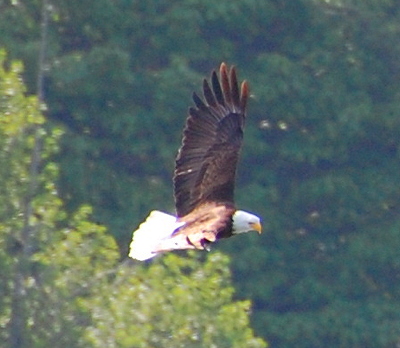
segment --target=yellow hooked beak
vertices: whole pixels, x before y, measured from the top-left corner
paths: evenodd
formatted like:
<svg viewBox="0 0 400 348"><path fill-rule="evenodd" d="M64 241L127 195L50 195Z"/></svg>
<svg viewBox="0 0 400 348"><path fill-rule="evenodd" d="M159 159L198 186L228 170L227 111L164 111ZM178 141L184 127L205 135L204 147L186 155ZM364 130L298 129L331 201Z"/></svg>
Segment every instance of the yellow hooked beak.
<svg viewBox="0 0 400 348"><path fill-rule="evenodd" d="M262 232L262 227L261 223L257 222L259 223L250 223L250 225L252 228L254 230L258 232L258 234L261 234Z"/></svg>

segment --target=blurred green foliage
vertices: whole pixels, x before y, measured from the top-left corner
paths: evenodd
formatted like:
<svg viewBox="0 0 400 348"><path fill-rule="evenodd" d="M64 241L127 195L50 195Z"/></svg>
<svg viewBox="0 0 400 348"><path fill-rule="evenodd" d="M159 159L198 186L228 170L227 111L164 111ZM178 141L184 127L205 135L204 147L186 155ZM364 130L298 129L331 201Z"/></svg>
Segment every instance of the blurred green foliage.
<svg viewBox="0 0 400 348"><path fill-rule="evenodd" d="M86 335L94 347L103 347L105 342L107 346L130 347L208 347L267 347L262 340L254 337L249 325L248 313L250 306L249 301L232 302L233 288L230 283L228 258L218 252L210 255L206 261L201 261L197 254L190 254L188 258L171 254L147 267L138 266L134 268L121 267L116 275L112 285L100 290L101 295L84 303L89 309L94 308L94 325L88 328Z"/></svg>
<svg viewBox="0 0 400 348"><path fill-rule="evenodd" d="M223 61L237 65L240 78L249 79L252 95L237 188L237 202L240 207L257 213L263 217L266 231L262 237L251 235L234 238L217 246L232 256L233 281L239 298L251 298L253 305L252 323L257 333L267 338L273 347L392 347L399 343L400 305L397 300L400 288L398 259L400 195L398 182L400 125L399 56L400 4L395 0L334 0L202 1L71 1L52 0L51 4L46 83L47 125L62 125L64 132L56 159L60 167L59 189L69 214L73 214L84 202L93 206L93 218L108 227L117 240L122 256L126 254L131 232L152 208L173 211L171 175L191 91L199 91L202 77ZM0 45L6 47L11 57L23 60L26 68L25 78L30 92L35 90L36 63L39 44L40 1L2 3L0 15Z"/></svg>

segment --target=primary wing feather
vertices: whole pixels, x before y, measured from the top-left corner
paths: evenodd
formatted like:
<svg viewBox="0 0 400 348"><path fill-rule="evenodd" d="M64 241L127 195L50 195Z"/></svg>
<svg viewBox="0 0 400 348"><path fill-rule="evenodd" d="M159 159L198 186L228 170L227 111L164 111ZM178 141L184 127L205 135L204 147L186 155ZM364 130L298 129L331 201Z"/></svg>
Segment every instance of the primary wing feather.
<svg viewBox="0 0 400 348"><path fill-rule="evenodd" d="M206 79L203 85L204 101L195 92L192 97L196 106L189 109L189 115L184 132L182 145L177 156L174 179L175 199L177 214L180 217L187 215L199 204L212 201L233 203L234 186L236 167L242 140L245 115L245 109L248 92L247 83L243 82L239 92L235 69L232 67L229 72L226 66L223 62L220 68L220 81L215 71L211 75L211 87Z"/></svg>

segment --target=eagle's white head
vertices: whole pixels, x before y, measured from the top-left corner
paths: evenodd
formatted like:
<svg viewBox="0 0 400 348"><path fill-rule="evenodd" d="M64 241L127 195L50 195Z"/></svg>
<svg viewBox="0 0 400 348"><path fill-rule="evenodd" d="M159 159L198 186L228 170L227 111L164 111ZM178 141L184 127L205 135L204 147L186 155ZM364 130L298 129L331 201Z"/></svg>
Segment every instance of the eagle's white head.
<svg viewBox="0 0 400 348"><path fill-rule="evenodd" d="M244 211L238 210L237 210L233 216L233 222L232 233L235 234L243 233L251 231L256 231L260 234L262 232L262 228L260 218L253 214Z"/></svg>

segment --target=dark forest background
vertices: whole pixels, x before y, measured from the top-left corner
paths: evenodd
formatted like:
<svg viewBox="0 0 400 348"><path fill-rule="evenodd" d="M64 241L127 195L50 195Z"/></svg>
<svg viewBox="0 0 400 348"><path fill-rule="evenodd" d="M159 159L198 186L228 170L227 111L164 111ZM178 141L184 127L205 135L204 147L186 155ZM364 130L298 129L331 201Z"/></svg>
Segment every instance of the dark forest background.
<svg viewBox="0 0 400 348"><path fill-rule="evenodd" d="M0 72L0 140L1 144L0 225L0 339L10 347L207 347L264 347L268 341L269 347L394 347L400 344L400 150L400 3L396 0L220 0L142 1L128 0L35 0L27 1L0 1L0 45L3 49ZM247 234L217 244L211 253L168 254L149 264L128 264L126 256L132 232L152 209L174 212L171 177L192 91L200 91L202 78L224 61L237 67L240 79L248 79L252 95L237 183L236 200L239 207L256 213L263 218L264 235ZM44 42L46 55L44 62L40 58Z"/></svg>

